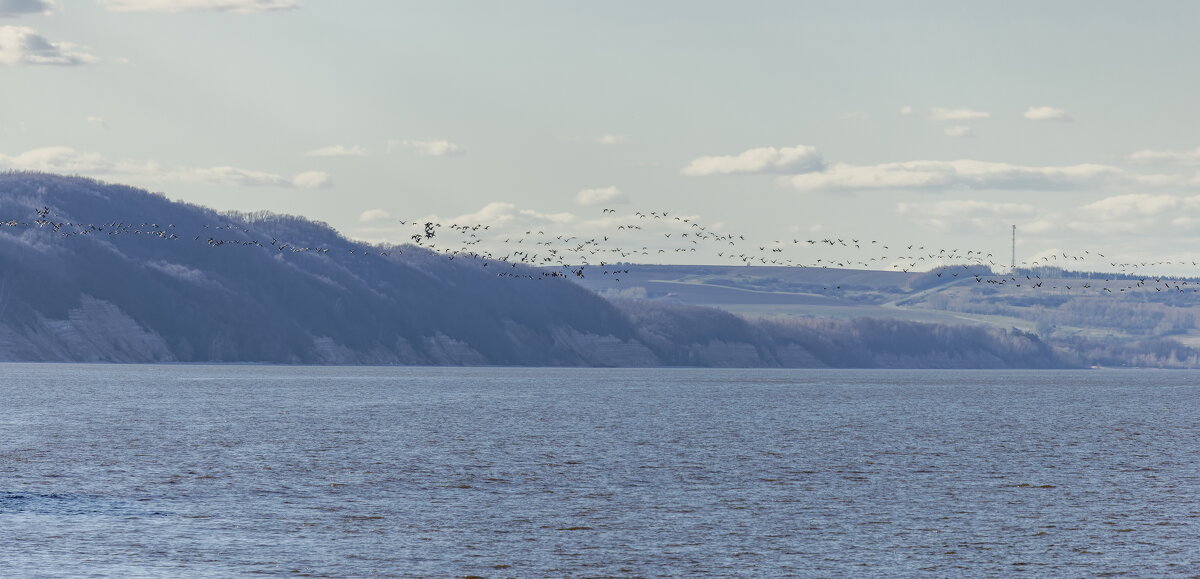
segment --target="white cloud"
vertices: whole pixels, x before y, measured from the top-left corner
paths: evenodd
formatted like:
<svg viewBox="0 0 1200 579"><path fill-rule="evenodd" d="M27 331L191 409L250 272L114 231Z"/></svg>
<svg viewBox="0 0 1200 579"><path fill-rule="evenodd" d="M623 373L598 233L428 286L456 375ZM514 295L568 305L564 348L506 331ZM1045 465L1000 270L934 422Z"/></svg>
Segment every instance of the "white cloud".
<svg viewBox="0 0 1200 579"><path fill-rule="evenodd" d="M785 177L783 181L799 191L867 190L890 189L986 189L1059 190L1098 186L1124 181L1142 183L1141 176L1130 176L1117 167L1094 164L1052 167L1037 167L971 160L950 161L913 161L864 166L845 164L835 164L823 171Z"/></svg>
<svg viewBox="0 0 1200 579"><path fill-rule="evenodd" d="M943 130L944 134L949 137L960 138L967 138L975 136L974 132L970 127L962 125L954 125Z"/></svg>
<svg viewBox="0 0 1200 579"><path fill-rule="evenodd" d="M185 168L152 173L146 175L170 181L201 182L230 186L247 186L251 187L268 186L287 186L290 182L284 177L273 173L243 169L230 166L219 166L207 168Z"/></svg>
<svg viewBox="0 0 1200 579"><path fill-rule="evenodd" d="M870 116L869 113L862 111L848 111L839 115L840 120L862 121L869 120Z"/></svg>
<svg viewBox="0 0 1200 579"><path fill-rule="evenodd" d="M89 124L94 127L103 129L108 127L105 119L101 117L95 116L89 116L85 118Z"/></svg>
<svg viewBox="0 0 1200 579"><path fill-rule="evenodd" d="M0 169L21 170L83 175L134 183L205 183L231 186L301 188L323 188L331 185L331 178L327 173L314 171L301 173L290 179L282 175L227 166L200 168L173 166L165 166L153 161L135 160L113 161L98 153L77 151L69 147L58 146L35 149L13 156L0 154Z"/></svg>
<svg viewBox="0 0 1200 579"><path fill-rule="evenodd" d="M308 188L312 189L319 188L327 188L333 185L331 177L328 173L319 171L308 171L296 175L291 181L292 185L299 188Z"/></svg>
<svg viewBox="0 0 1200 579"><path fill-rule="evenodd" d="M948 108L936 107L931 110L930 118L939 121L960 121L986 119L990 118L990 113L986 112L962 108L950 109Z"/></svg>
<svg viewBox="0 0 1200 579"><path fill-rule="evenodd" d="M946 200L928 203L899 203L897 209L900 214L907 215L917 214L938 217L954 218L965 215L1029 216L1035 213L1035 209L1032 205L1020 203L990 202L973 200Z"/></svg>
<svg viewBox="0 0 1200 579"><path fill-rule="evenodd" d="M305 156L318 157L367 156L367 150L360 146L354 146L348 147L341 145L332 145L311 150L305 153Z"/></svg>
<svg viewBox="0 0 1200 579"><path fill-rule="evenodd" d="M629 203L627 196L614 186L604 188L586 189L579 191L576 197L576 202L581 205L594 205L602 203Z"/></svg>
<svg viewBox="0 0 1200 579"><path fill-rule="evenodd" d="M418 154L428 156L444 156L461 155L465 154L465 150L461 147L446 140L402 140L392 139L388 141L388 148L389 152L395 147L399 147L408 149Z"/></svg>
<svg viewBox="0 0 1200 579"><path fill-rule="evenodd" d="M209 12L255 13L294 9L300 6L295 0L97 0L99 5L111 12L152 12L167 13L204 11Z"/></svg>
<svg viewBox="0 0 1200 579"><path fill-rule="evenodd" d="M1014 222L1027 220L1035 216L1037 212L1033 205L1017 203L989 202L970 200L946 200L927 203L901 203L897 205L896 212L927 228L945 231L979 232L994 231L1010 226Z"/></svg>
<svg viewBox="0 0 1200 579"><path fill-rule="evenodd" d="M458 216L450 221L457 223L498 225L507 223L515 218L516 205L504 202L491 202L476 212Z"/></svg>
<svg viewBox="0 0 1200 579"><path fill-rule="evenodd" d="M1165 150L1161 151L1147 150L1139 151L1129 155L1130 160L1139 163L1160 163L1192 166L1196 165L1200 165L1200 146L1196 150L1184 151Z"/></svg>
<svg viewBox="0 0 1200 579"><path fill-rule="evenodd" d="M1110 220L1160 215L1174 212L1179 209L1193 209L1200 208L1200 196L1194 197L1183 197L1168 195L1134 194L1126 194L1109 197L1089 204L1082 207L1082 211L1089 216L1100 219Z"/></svg>
<svg viewBox="0 0 1200 579"><path fill-rule="evenodd" d="M51 14L62 9L60 2L57 0L0 0L0 18L15 17L31 14Z"/></svg>
<svg viewBox="0 0 1200 579"><path fill-rule="evenodd" d="M1037 106L1035 107L1030 107L1023 115L1025 119L1043 121L1047 120L1062 121L1072 121L1073 119L1062 109L1046 106Z"/></svg>
<svg viewBox="0 0 1200 579"><path fill-rule="evenodd" d="M80 65L98 62L100 60L89 53L87 48L67 42L52 42L41 36L33 28L21 26L0 26L0 65Z"/></svg>
<svg viewBox="0 0 1200 579"><path fill-rule="evenodd" d="M1107 232L1135 234L1139 236L1170 236L1182 233L1178 228L1188 228L1192 234L1200 228L1200 196L1183 196L1156 194L1125 194L1110 197L1085 205L1072 213L1073 219L1066 225L1077 232L1092 233L1098 230Z"/></svg>
<svg viewBox="0 0 1200 579"><path fill-rule="evenodd" d="M569 213L556 213L550 214L527 209L518 210L514 204L503 202L492 202L475 212L458 216L449 220L449 222L463 224L483 224L497 227L516 226L563 225L576 221L577 217Z"/></svg>
<svg viewBox="0 0 1200 579"><path fill-rule="evenodd" d="M628 137L624 135L604 135L594 139L594 142L598 144L611 145L627 144L629 141Z"/></svg>
<svg viewBox="0 0 1200 579"><path fill-rule="evenodd" d="M682 169L681 173L690 176L702 176L722 174L787 173L794 174L820 170L824 165L820 156L814 147L802 145L784 148L766 147L751 149L734 156L712 156L696 158Z"/></svg>
<svg viewBox="0 0 1200 579"><path fill-rule="evenodd" d="M1056 214L1050 214L1045 217L1028 222L1019 227L1019 232L1023 234L1050 235L1061 233L1062 227L1062 221L1060 216Z"/></svg>
<svg viewBox="0 0 1200 579"><path fill-rule="evenodd" d="M607 235L619 235L627 240L638 239L642 243L656 240L662 241L662 231L683 232L692 232L690 224L675 220L656 222L645 221L631 214L606 214L599 217L585 218L570 212L549 213L530 209L522 209L513 203L503 202L491 202L475 212L447 218L436 215L430 215L414 220L419 223L428 221L446 223L490 225L489 232L497 247L503 246L503 240L496 237L511 234L523 237L526 231L542 231L547 235L593 236L600 238ZM646 227L644 231L617 228L637 224ZM699 216L680 214L681 218L695 221Z"/></svg>
<svg viewBox="0 0 1200 579"><path fill-rule="evenodd" d="M905 105L899 108L898 112L902 115L911 115L914 111L913 107Z"/></svg>
<svg viewBox="0 0 1200 579"><path fill-rule="evenodd" d="M79 152L67 147L46 147L28 151L15 156L0 155L0 163L8 169L65 173L94 174L114 172L118 166L98 153Z"/></svg>
<svg viewBox="0 0 1200 579"><path fill-rule="evenodd" d="M369 209L362 212L357 220L360 222L370 222L388 220L392 218L392 216L387 210L375 208L377 209Z"/></svg>

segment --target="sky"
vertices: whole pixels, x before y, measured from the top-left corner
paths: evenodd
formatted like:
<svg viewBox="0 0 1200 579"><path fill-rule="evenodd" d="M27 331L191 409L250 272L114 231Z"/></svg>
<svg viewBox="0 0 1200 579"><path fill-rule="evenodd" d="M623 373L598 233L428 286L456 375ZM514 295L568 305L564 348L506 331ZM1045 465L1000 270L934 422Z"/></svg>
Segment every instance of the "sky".
<svg viewBox="0 0 1200 579"><path fill-rule="evenodd" d="M760 241L855 238L946 248L974 248L1006 256L1016 224L1018 262L1065 252L1104 251L1113 259L1200 261L1200 62L1200 4L1180 2L596 2L335 0L0 0L0 169L51 171L134 185L218 210L267 210L325 221L349 237L375 242L403 242L412 231L398 222L430 219L491 224L496 235L531 228L599 235L638 211L667 211ZM655 260L713 261L709 254L666 255Z"/></svg>

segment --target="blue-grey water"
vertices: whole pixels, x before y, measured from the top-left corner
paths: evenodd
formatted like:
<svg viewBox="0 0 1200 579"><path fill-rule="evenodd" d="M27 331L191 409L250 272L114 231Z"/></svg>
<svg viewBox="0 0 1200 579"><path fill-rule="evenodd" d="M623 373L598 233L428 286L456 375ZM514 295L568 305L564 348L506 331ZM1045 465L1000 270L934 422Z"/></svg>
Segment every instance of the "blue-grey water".
<svg viewBox="0 0 1200 579"><path fill-rule="evenodd" d="M771 576L828 577L1197 576L1200 561L1200 375L1186 372L850 371L518 369L52 365L0 364L0 576L469 576Z"/></svg>

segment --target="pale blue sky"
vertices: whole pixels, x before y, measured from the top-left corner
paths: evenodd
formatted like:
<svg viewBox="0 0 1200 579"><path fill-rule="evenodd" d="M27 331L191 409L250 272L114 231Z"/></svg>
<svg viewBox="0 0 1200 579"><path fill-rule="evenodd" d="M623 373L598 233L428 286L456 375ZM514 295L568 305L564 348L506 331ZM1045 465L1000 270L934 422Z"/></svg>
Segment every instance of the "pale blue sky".
<svg viewBox="0 0 1200 579"><path fill-rule="evenodd" d="M0 0L0 104L0 168L47 169L130 183L218 209L269 209L324 220L352 237L401 242L408 233L395 219L434 215L449 219L495 204L484 214L501 228L535 224L587 231L602 205L628 212L666 208L767 238L840 235L1006 251L1009 224L1020 226L1022 255L1057 249L1109 248L1133 258L1169 255L1183 260L1200 236L1200 117L1197 113L1200 6L1192 3L1042 2L965 3L961 2L410 2L359 0ZM582 190L604 190L630 202L623 205L578 204Z"/></svg>

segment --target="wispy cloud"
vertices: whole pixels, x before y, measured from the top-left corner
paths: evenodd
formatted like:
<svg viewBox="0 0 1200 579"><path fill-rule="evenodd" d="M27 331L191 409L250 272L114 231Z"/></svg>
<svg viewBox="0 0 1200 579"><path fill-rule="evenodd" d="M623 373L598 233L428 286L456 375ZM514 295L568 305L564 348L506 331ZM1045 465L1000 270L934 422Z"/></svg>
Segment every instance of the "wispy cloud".
<svg viewBox="0 0 1200 579"><path fill-rule="evenodd" d="M88 64L99 62L98 58L92 55L86 47L66 42L52 42L42 36L33 28L22 26L0 26L0 65L58 65L67 66Z"/></svg>
<svg viewBox="0 0 1200 579"><path fill-rule="evenodd" d="M89 124L93 127L103 129L107 128L107 123L105 119L101 117L95 116L89 116L85 118Z"/></svg>
<svg viewBox="0 0 1200 579"><path fill-rule="evenodd" d="M865 121L870 119L869 113L862 111L849 111L839 114L839 120L861 121Z"/></svg>
<svg viewBox="0 0 1200 579"><path fill-rule="evenodd" d="M904 116L911 115L914 111L913 107L905 105L906 106L901 106L898 110L899 114Z"/></svg>
<svg viewBox="0 0 1200 579"><path fill-rule="evenodd" d="M927 161L922 160L862 166L838 163L823 171L785 177L783 181L799 191L876 190L937 190L941 189L1002 190L1069 190L1125 182L1153 184L1151 175L1146 177L1131 175L1116 167L1096 164L1040 167L970 160L942 161Z"/></svg>
<svg viewBox="0 0 1200 579"><path fill-rule="evenodd" d="M897 205L896 212L925 228L942 231L971 232L978 233L1003 229L1015 222L1029 220L1037 215L1037 210L1033 205L1018 203L990 202L971 200L946 200L937 202L919 203L901 203Z"/></svg>
<svg viewBox="0 0 1200 579"><path fill-rule="evenodd" d="M804 192L864 191L881 190L909 191L996 190L1031 191L1064 191L1088 189L1154 188L1159 189L1200 189L1200 174L1164 173L1137 173L1116 166L1091 163L1060 166L1034 166L966 159L946 161L936 160L917 160L866 165L843 163L826 164L815 147L801 145L789 148L766 147L747 150L737 155L702 157L694 160L680 171L690 176L778 173L777 183ZM1143 151L1130 156L1135 161L1200 165L1200 147L1195 151ZM974 134L969 126L949 126L944 132L949 137L969 137Z"/></svg>
<svg viewBox="0 0 1200 579"><path fill-rule="evenodd" d="M626 135L610 134L598 137L594 139L594 143L606 145L617 145L626 144L630 141Z"/></svg>
<svg viewBox="0 0 1200 579"><path fill-rule="evenodd" d="M576 197L576 202L581 205L594 205L604 203L628 203L629 201L627 196L615 186L611 186L603 188L586 189L579 191Z"/></svg>
<svg viewBox="0 0 1200 579"><path fill-rule="evenodd" d="M1127 194L1109 197L1086 205L1081 209L1091 216L1106 219L1123 219L1147 216L1161 215L1184 207L1200 208L1200 197L1181 197L1170 195L1132 194Z"/></svg>
<svg viewBox="0 0 1200 579"><path fill-rule="evenodd" d="M930 119L938 121L961 121L987 119L991 117L991 113L963 108L948 108L936 107L931 110Z"/></svg>
<svg viewBox="0 0 1200 579"><path fill-rule="evenodd" d="M418 154L428 156L449 156L464 155L466 152L463 148L456 144L446 140L404 140L392 139L388 141L388 151L390 152L397 147L409 150Z"/></svg>
<svg viewBox="0 0 1200 579"><path fill-rule="evenodd" d="M97 0L99 5L111 12L154 12L165 13L188 12L227 12L243 14L267 12L296 9L300 5L294 0Z"/></svg>
<svg viewBox="0 0 1200 579"><path fill-rule="evenodd" d="M574 222L579 218L571 213L545 213L528 209L518 209L515 204L503 202L493 202L486 205L478 211L458 216L448 221L463 224L483 224L501 227L516 226L562 225Z"/></svg>
<svg viewBox="0 0 1200 579"><path fill-rule="evenodd" d="M361 213L358 219L359 222L375 222L393 219L391 213L383 209L376 208L366 210Z"/></svg>
<svg viewBox="0 0 1200 579"><path fill-rule="evenodd" d="M1171 237L1183 233L1180 229L1187 229L1193 234L1200 231L1200 196L1186 196L1138 193L1112 196L1085 205L1072 212L1072 218L1065 224L1072 230L1084 233L1093 233L1098 230L1114 233L1133 234L1139 236L1158 236Z"/></svg>
<svg viewBox="0 0 1200 579"><path fill-rule="evenodd" d="M325 188L332 186L332 178L328 173L320 171L308 171L296 175L290 180L291 185L300 188L310 189Z"/></svg>
<svg viewBox="0 0 1200 579"><path fill-rule="evenodd" d="M58 146L35 149L13 156L0 154L0 167L12 170L23 170L82 175L142 183L180 182L185 183L208 183L228 186L302 188L323 188L331 186L332 182L329 173L317 171L304 172L290 178L278 174L228 166L202 167L170 166L147 160L126 160L114 161L98 153L77 151L69 147Z"/></svg>
<svg viewBox="0 0 1200 579"><path fill-rule="evenodd" d="M1156 163L1181 165L1190 166L1200 165L1200 146L1196 149L1188 151L1164 150L1144 150L1133 153L1129 156L1130 160L1139 163L1151 164Z"/></svg>
<svg viewBox="0 0 1200 579"><path fill-rule="evenodd" d="M1035 106L1029 108L1023 115L1025 119L1041 121L1063 121L1068 122L1073 120L1063 109L1047 106Z"/></svg>
<svg viewBox="0 0 1200 579"><path fill-rule="evenodd" d="M304 156L317 157L333 157L356 156L363 156L367 155L367 150L360 146L354 146L348 147L341 145L332 145L311 150L305 153Z"/></svg>
<svg viewBox="0 0 1200 579"><path fill-rule="evenodd" d="M692 161L680 171L683 175L693 176L769 173L779 173L794 174L820 170L824 166L821 157L813 146L799 145L794 147L777 148L773 147L763 147L748 150L736 155L700 157Z"/></svg>
<svg viewBox="0 0 1200 579"><path fill-rule="evenodd" d="M975 136L973 129L967 126L961 125L954 125L956 126L947 127L943 132L945 136L956 138L967 138Z"/></svg>
<svg viewBox="0 0 1200 579"><path fill-rule="evenodd" d="M33 14L51 14L61 10L61 3L57 0L0 0L0 18L16 17Z"/></svg>

